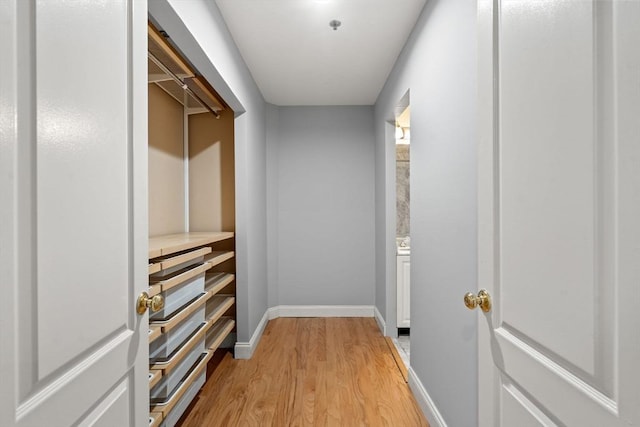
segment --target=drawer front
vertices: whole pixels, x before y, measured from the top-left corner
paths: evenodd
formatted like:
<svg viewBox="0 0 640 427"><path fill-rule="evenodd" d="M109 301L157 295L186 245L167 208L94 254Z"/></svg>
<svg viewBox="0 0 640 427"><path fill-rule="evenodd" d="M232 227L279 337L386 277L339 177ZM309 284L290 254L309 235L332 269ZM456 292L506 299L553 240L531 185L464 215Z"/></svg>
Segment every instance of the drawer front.
<svg viewBox="0 0 640 427"><path fill-rule="evenodd" d="M169 275L184 268L197 264L201 264L204 260L204 256L211 253L211 248L205 247L190 251L172 255L168 257L157 258L153 260L153 263L160 264L162 270L153 274L152 277L159 278Z"/></svg>
<svg viewBox="0 0 640 427"><path fill-rule="evenodd" d="M188 339L192 334L205 320L205 307L202 306L174 328L169 331L162 334L150 344L149 355L151 363L166 359Z"/></svg>
<svg viewBox="0 0 640 427"><path fill-rule="evenodd" d="M150 315L150 320L165 320L182 307L200 295L204 292L205 274L202 273L186 281L181 285L162 292L165 302L164 308Z"/></svg>
<svg viewBox="0 0 640 427"><path fill-rule="evenodd" d="M156 386L151 389L150 395L151 401L165 401L169 397L191 369L196 363L205 349L204 338L202 338L198 344L196 344L192 351L173 369L167 374L163 378Z"/></svg>

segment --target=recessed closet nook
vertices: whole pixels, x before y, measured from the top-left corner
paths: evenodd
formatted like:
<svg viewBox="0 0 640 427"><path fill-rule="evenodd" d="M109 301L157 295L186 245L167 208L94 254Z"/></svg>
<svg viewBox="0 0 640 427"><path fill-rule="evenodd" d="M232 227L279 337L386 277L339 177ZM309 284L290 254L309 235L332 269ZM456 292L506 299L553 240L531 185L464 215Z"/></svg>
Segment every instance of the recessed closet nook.
<svg viewBox="0 0 640 427"><path fill-rule="evenodd" d="M215 369L215 352L235 345L235 267L234 114L208 83L170 43L164 35L149 24L148 31L148 93L149 255L149 293L151 307L149 335L149 354L150 426L172 427L177 424L206 380L208 371Z"/></svg>

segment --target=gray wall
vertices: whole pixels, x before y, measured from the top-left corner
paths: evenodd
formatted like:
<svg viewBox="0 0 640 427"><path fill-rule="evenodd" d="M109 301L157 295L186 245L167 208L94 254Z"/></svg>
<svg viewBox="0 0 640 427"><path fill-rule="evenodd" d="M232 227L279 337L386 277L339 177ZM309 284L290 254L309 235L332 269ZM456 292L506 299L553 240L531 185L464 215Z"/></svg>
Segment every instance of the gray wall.
<svg viewBox="0 0 640 427"><path fill-rule="evenodd" d="M376 305L381 312L389 314L395 300L388 291L386 283L394 278L394 255L389 249L395 230L395 217L391 219L388 194L395 194L393 179L393 162L395 155L392 120L395 106L405 93L410 89L411 107L411 339L411 367L435 403L448 425L464 427L477 425L477 355L476 316L463 306L462 297L467 291L476 289L476 54L476 0L429 0L426 5L414 31L379 97L375 107L376 144L376 219L379 232L377 236Z"/></svg>
<svg viewBox="0 0 640 427"><path fill-rule="evenodd" d="M267 309L266 184L266 104L232 39L217 7L213 1L201 0L151 0L148 5L150 16L170 35L171 39L215 88L236 113L235 128L236 205L237 325L238 341L248 342Z"/></svg>
<svg viewBox="0 0 640 427"><path fill-rule="evenodd" d="M374 215L374 143L372 107L272 107L268 114L269 244L270 259L269 270L270 305L374 305L374 250L375 242Z"/></svg>

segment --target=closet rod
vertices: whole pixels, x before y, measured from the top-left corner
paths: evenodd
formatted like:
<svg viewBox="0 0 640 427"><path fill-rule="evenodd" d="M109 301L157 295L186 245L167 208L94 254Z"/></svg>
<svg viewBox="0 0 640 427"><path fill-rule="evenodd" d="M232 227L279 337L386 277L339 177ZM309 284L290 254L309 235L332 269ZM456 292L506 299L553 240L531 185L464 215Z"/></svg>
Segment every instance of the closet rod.
<svg viewBox="0 0 640 427"><path fill-rule="evenodd" d="M218 119L220 118L220 114L212 108L195 93L183 82L183 80L166 67L152 52L148 52L148 57L164 72L171 77L174 81L180 85L180 87L193 97L202 105L208 110Z"/></svg>

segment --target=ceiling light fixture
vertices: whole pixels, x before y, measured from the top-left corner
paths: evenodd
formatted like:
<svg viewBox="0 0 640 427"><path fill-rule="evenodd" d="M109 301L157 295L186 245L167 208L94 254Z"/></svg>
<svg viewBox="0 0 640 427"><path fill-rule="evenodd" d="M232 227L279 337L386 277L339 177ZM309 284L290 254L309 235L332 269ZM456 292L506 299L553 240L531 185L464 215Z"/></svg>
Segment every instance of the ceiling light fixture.
<svg viewBox="0 0 640 427"><path fill-rule="evenodd" d="M338 29L341 25L341 21L337 20L333 19L335 20L330 21L329 25L334 31Z"/></svg>

